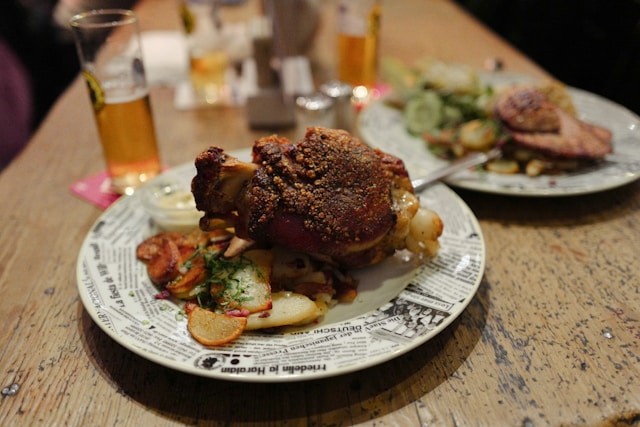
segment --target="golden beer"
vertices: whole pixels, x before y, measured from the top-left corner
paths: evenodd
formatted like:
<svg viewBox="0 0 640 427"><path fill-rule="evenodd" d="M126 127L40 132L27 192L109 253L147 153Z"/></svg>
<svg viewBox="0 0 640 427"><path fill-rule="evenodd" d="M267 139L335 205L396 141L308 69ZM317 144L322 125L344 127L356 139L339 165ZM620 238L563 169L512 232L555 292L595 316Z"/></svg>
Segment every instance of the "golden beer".
<svg viewBox="0 0 640 427"><path fill-rule="evenodd" d="M180 13L189 53L190 69L190 81L197 104L214 105L226 103L230 98L226 80L226 74L229 63L229 56L226 49L229 43L228 36L225 36L218 11L219 7L217 0L180 0Z"/></svg>
<svg viewBox="0 0 640 427"><path fill-rule="evenodd" d="M74 16L71 20L71 24L84 78L86 82L100 137L108 172L111 179L111 190L120 194L132 194L136 188L159 173L161 168L142 57L142 50L137 17L133 11L118 9L103 9L84 12Z"/></svg>
<svg viewBox="0 0 640 427"><path fill-rule="evenodd" d="M190 78L196 95L209 104L213 104L218 103L224 100L226 96L226 71L229 64L229 59L227 53L220 50L217 51L213 50L191 55L190 60Z"/></svg>
<svg viewBox="0 0 640 427"><path fill-rule="evenodd" d="M95 113L96 120L109 175L111 176L113 191L122 194L130 194L139 186L159 173L161 168L151 111L149 97L147 91L142 91L136 96L125 98L106 98L104 106Z"/></svg>
<svg viewBox="0 0 640 427"><path fill-rule="evenodd" d="M342 1L340 10L338 36L338 79L354 86L363 85L371 88L376 82L377 74L379 24L381 11L378 2L370 2L368 6L366 1Z"/></svg>

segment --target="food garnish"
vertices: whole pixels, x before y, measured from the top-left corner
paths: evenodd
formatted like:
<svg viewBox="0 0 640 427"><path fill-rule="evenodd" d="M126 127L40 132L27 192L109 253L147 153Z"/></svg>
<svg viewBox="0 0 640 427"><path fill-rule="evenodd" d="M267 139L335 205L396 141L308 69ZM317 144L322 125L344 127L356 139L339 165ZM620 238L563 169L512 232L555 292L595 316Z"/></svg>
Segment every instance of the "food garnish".
<svg viewBox="0 0 640 427"><path fill-rule="evenodd" d="M195 339L205 345L220 345L235 339L240 335L236 331L263 329L312 323L328 311L329 307L339 302L351 302L355 297L357 283L351 276L335 267L312 259L307 255L288 251L281 248L263 249L250 249L232 257L224 257L233 235L226 230L204 231L196 229L189 233L161 232L146 239L137 246L137 258L146 264L150 280L167 296L186 301L185 308L189 321L189 329ZM192 314L194 306L217 315L209 316L202 313ZM224 317L242 318L244 322L232 321ZM213 331L215 325L219 325L222 331Z"/></svg>

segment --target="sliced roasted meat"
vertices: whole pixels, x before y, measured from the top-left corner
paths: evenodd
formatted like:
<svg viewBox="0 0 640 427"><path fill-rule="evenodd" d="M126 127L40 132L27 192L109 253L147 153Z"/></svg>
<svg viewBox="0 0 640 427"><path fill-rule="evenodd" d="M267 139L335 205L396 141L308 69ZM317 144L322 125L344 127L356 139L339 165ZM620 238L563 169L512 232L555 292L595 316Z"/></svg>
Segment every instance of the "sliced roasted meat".
<svg viewBox="0 0 640 427"><path fill-rule="evenodd" d="M593 124L585 123L554 104L539 89L531 85L519 85L509 89L499 96L495 105L495 115L509 133L515 144L528 149L540 152L543 156L560 157L572 159L600 159L612 151L611 139L612 135L609 130Z"/></svg>
<svg viewBox="0 0 640 427"><path fill-rule="evenodd" d="M560 127L560 121L556 112L557 107L551 103L543 93L533 86L516 86L506 90L497 100L495 106L496 114L505 126L512 131L535 132L557 132Z"/></svg>
<svg viewBox="0 0 640 427"><path fill-rule="evenodd" d="M536 150L548 155L581 159L599 159L612 152L611 137L611 132L604 128L582 122L560 109L556 109L556 114L559 119L560 126L557 132L521 132L511 131L510 134L514 141L524 147Z"/></svg>

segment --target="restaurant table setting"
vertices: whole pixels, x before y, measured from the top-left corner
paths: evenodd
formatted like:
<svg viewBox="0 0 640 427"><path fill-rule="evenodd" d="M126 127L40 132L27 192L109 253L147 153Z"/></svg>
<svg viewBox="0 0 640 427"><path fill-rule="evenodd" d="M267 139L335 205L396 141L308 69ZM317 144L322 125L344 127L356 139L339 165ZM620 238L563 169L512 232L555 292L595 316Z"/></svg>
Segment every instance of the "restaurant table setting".
<svg viewBox="0 0 640 427"><path fill-rule="evenodd" d="M212 33L228 42L212 44L219 73L212 87L194 81L194 60L205 55L196 40L195 11L204 1L140 0L125 22L135 16L141 55L131 60L136 93L148 97L160 165L154 171L142 170L134 187L113 187L118 177L105 151L104 108L114 103L100 61L89 54L81 35L76 34L83 69L53 107L23 152L1 174L0 312L3 317L0 358L0 425L248 425L601 426L639 426L640 414L640 118L627 108L581 88L566 87L580 120L610 129L613 152L587 167L555 175L497 174L482 168L493 152L461 164L435 156L421 137L408 131L402 109L392 103L394 87L377 67L377 80L344 71L343 47L354 35L377 43L376 62L391 57L409 65L426 57L465 68L493 87L554 78L450 0L292 2L289 9L277 0L217 2L205 12ZM137 258L137 246L157 232L192 230L201 217L191 194L197 156L214 144L241 162L251 162L253 141L274 134L297 142L310 126L346 129L369 146L402 159L422 205L437 213L444 225L435 256L419 259L402 250L373 265L348 272L358 283L354 300L338 303L311 324L273 331L248 331L224 345L204 346L187 326L190 309L151 282L146 266ZM348 8L366 2L369 26L360 26Z"/></svg>

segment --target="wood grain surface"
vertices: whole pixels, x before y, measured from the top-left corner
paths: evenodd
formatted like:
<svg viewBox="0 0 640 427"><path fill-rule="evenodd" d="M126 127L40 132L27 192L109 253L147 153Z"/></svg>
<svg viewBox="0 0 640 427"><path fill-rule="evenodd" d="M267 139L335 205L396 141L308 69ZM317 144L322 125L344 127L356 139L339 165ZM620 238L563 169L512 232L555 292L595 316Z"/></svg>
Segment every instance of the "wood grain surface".
<svg viewBox="0 0 640 427"><path fill-rule="evenodd" d="M0 176L0 389L0 426L171 426L176 425L281 426L636 426L640 425L640 183L601 193L567 198L517 198L458 191L480 221L487 247L486 269L480 288L468 307L448 329L419 348L379 366L332 378L296 383L254 384L220 381L193 376L159 366L126 350L101 331L83 308L76 289L76 260L83 238L102 211L69 193L69 186L77 180L100 171L104 166L84 82L78 77L58 101L25 150ZM448 0L407 0L384 2L381 53L407 60L428 55L481 68L487 59L501 58L507 70L542 77L548 74ZM242 107L177 112L173 106L173 88L154 86L151 96L162 156L167 167L192 161L196 154L212 143L230 149L250 146L261 133L250 131ZM322 22L311 54L318 79L330 78L335 63L332 25L335 2L320 2ZM144 30L176 30L178 26L174 0L144 0L137 6ZM243 7L258 10L253 1Z"/></svg>

